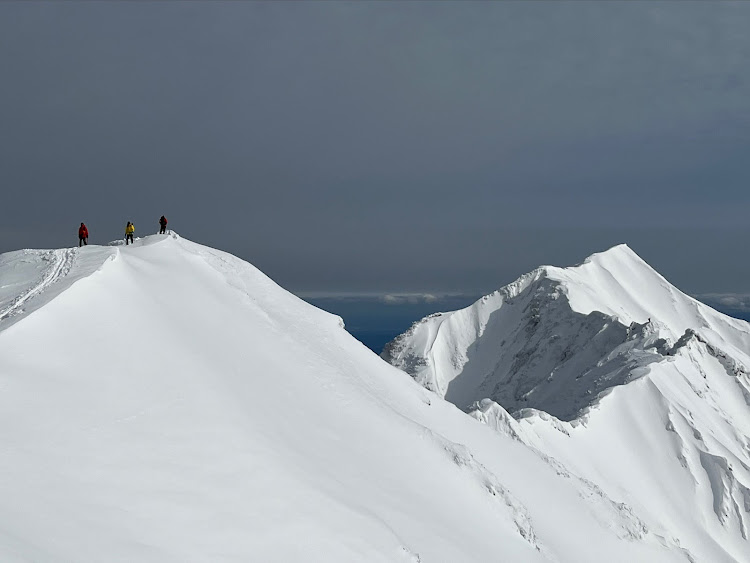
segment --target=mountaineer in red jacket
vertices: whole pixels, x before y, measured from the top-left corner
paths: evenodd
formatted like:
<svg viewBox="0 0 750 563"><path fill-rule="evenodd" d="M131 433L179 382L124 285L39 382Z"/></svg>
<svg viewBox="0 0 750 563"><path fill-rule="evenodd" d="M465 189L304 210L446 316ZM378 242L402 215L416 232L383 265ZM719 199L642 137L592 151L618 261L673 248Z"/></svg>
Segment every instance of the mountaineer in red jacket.
<svg viewBox="0 0 750 563"><path fill-rule="evenodd" d="M79 247L83 245L87 245L88 233L88 232L87 228L83 222L82 222L79 228L78 234L79 236Z"/></svg>
<svg viewBox="0 0 750 563"><path fill-rule="evenodd" d="M160 234L166 234L166 230L167 220L166 218L163 214L159 220L160 228Z"/></svg>

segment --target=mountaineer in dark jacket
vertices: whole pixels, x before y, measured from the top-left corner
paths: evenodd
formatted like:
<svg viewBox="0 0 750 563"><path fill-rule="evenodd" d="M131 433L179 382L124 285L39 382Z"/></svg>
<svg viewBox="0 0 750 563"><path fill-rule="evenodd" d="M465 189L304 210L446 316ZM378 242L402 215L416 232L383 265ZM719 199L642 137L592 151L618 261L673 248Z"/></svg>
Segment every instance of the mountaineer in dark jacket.
<svg viewBox="0 0 750 563"><path fill-rule="evenodd" d="M83 222L82 222L79 228L78 234L79 238L79 248L83 245L87 245L88 233L88 232L87 228Z"/></svg>

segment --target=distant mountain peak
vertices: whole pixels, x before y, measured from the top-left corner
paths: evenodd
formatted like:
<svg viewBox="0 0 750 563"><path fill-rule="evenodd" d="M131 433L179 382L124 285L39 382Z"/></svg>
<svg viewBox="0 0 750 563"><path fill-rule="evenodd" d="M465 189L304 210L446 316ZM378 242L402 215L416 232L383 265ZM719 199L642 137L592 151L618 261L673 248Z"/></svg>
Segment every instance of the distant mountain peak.
<svg viewBox="0 0 750 563"><path fill-rule="evenodd" d="M589 257L579 265L565 268L544 265L464 309L419 321L385 347L382 357L410 374L424 386L464 409L483 399L490 398L512 412L529 407L547 412L563 420L572 420L610 388L627 383L644 375L649 365L676 353L680 339L692 333L713 350L750 349L750 331L741 329L738 323L700 303L676 289L626 245L621 244Z"/></svg>

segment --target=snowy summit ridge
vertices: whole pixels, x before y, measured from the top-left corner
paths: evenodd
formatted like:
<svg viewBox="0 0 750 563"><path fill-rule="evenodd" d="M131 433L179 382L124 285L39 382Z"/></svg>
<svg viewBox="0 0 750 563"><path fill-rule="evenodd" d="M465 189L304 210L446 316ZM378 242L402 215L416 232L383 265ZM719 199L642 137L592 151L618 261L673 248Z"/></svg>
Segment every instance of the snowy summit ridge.
<svg viewBox="0 0 750 563"><path fill-rule="evenodd" d="M645 521L656 518L672 530L675 545L689 546L684 555L688 561L749 561L750 543L750 324L724 315L680 292L625 245L619 245L570 268L542 267L462 310L428 316L389 344L382 357L410 374L419 383L462 408L500 434L530 446L550 461L609 495L626 499L627 505ZM710 544L721 547L721 553L708 554Z"/></svg>
<svg viewBox="0 0 750 563"><path fill-rule="evenodd" d="M702 343L713 356L725 359L731 371L747 372L750 331L747 323L725 316L679 291L639 257L625 244L587 258L582 264L568 268L543 266L460 311L435 315L422 320L387 346L382 357L412 375L417 381L464 409L488 397L512 412L531 407L565 420L573 420L605 391L643 376L651 363L666 361L692 340Z"/></svg>
<svg viewBox="0 0 750 563"><path fill-rule="evenodd" d="M750 430L746 348L747 328L682 297L626 248L596 256L576 269L542 268L463 312L439 316L418 325L441 330L431 349L466 343L465 358L449 349L428 358L440 378L472 367L479 357L504 377L502 351L512 351L523 378L509 377L513 398L528 378L532 392L518 404L564 406L545 386L535 367L552 370L552 381L572 381L564 358L579 366L591 364L597 356L583 345L589 338L595 351L609 352L596 375L581 378L588 384L634 376L630 384L617 387L585 418L568 422L529 407L512 417L498 402L483 399L468 415L376 356L343 329L341 319L305 303L235 256L172 235L138 238L133 245L21 251L0 255L0 560L4 562L95 562L184 563L212 561L429 563L481 561L669 563L750 562ZM621 295L625 272L638 272L654 296ZM591 308L603 288L608 296L606 312ZM662 303L664 311L657 316L650 307ZM641 315L650 313L653 324L645 326ZM505 343L484 339L502 334ZM413 353L413 367L424 368Z"/></svg>

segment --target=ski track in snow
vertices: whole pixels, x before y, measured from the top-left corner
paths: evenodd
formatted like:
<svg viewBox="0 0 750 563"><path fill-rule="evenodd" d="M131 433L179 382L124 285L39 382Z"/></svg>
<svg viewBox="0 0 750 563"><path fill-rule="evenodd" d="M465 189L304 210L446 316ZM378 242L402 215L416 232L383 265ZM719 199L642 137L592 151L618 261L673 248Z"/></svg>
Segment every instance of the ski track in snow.
<svg viewBox="0 0 750 563"><path fill-rule="evenodd" d="M23 313L24 305L37 296L41 294L48 288L69 273L73 266L78 252L78 248L69 248L65 249L58 249L49 251L42 259L51 261L50 267L45 269L40 280L27 290L15 298L10 304L0 311L0 321Z"/></svg>

